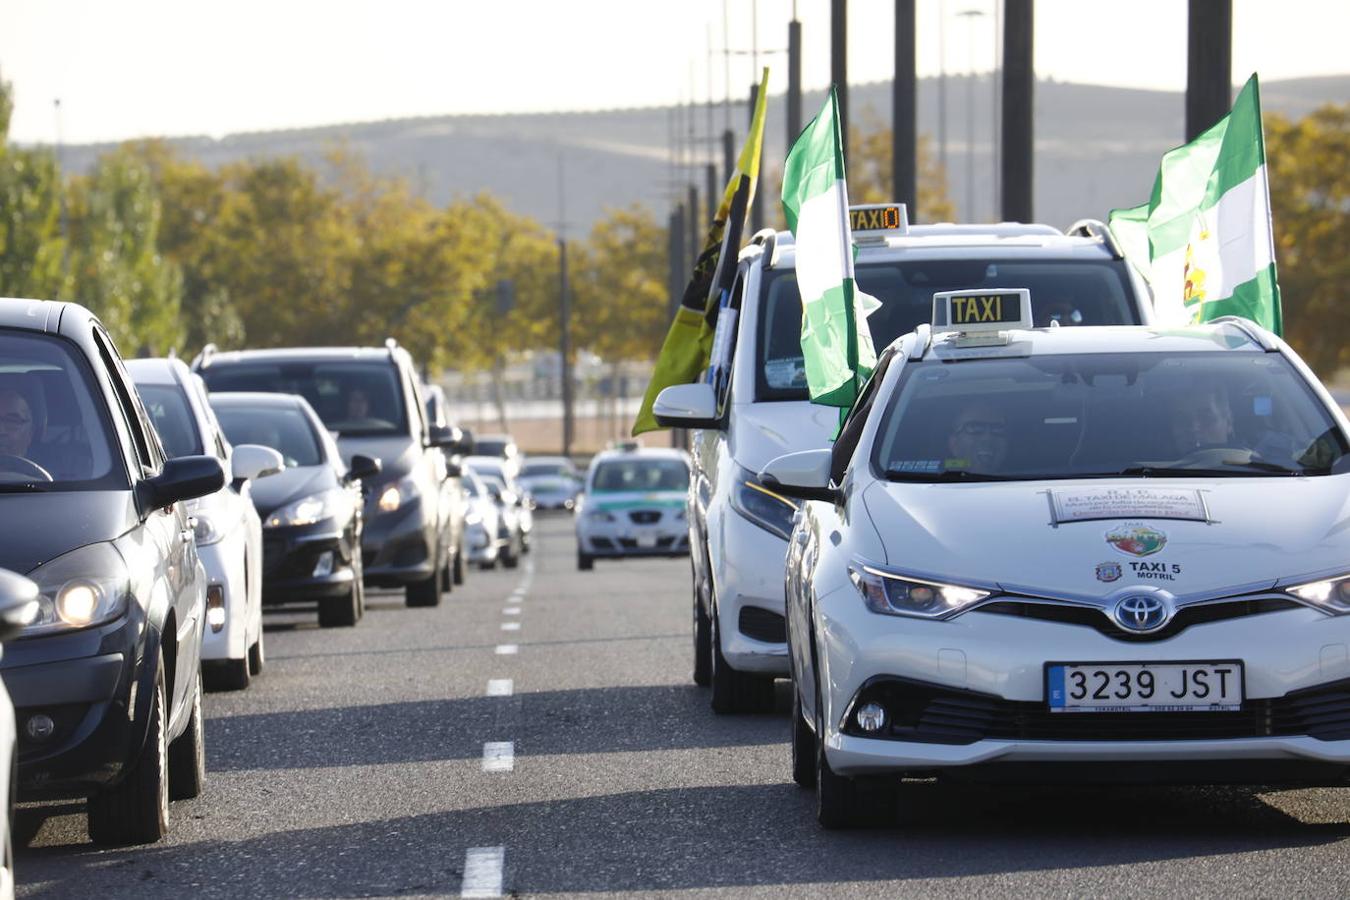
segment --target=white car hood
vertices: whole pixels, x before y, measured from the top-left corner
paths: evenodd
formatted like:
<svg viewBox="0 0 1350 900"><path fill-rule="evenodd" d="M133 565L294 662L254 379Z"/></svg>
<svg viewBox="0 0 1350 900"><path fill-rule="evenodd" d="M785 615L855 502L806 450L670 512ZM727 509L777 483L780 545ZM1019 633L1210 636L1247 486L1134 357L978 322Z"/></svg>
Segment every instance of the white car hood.
<svg viewBox="0 0 1350 900"><path fill-rule="evenodd" d="M840 409L799 401L736 404L732 409L732 436L731 453L738 464L753 472L758 472L770 461L785 454L800 451L828 448L839 424Z"/></svg>
<svg viewBox="0 0 1350 900"><path fill-rule="evenodd" d="M1350 572L1350 475L1301 478L1159 479L1112 482L1103 480L952 484L874 482L864 489L862 499L889 558L878 561L911 572L959 582L991 583L1020 592L1100 597L1127 586L1146 583L1180 596L1220 593L1230 588L1267 589L1278 581L1343 567ZM1049 490L1123 487L1200 490L1211 522L1132 518L1063 522L1053 527ZM1161 549L1156 536L1143 531L1144 541L1118 541L1134 554L1107 540L1136 526L1163 535Z"/></svg>

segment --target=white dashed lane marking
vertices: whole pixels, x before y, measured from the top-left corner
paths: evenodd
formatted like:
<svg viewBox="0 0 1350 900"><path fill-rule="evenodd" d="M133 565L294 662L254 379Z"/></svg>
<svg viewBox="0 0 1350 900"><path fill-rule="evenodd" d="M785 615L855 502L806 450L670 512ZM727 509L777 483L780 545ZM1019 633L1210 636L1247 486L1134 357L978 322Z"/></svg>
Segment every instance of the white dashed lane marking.
<svg viewBox="0 0 1350 900"><path fill-rule="evenodd" d="M506 631L519 631L521 626L519 622L504 622L501 626L501 630Z"/></svg>
<svg viewBox="0 0 1350 900"><path fill-rule="evenodd" d="M510 616L517 616L521 614L521 606L509 606L504 608L503 613Z"/></svg>
<svg viewBox="0 0 1350 900"><path fill-rule="evenodd" d="M515 655L518 651L518 646L515 644L504 644L496 646L495 653L498 655Z"/></svg>
<svg viewBox="0 0 1350 900"><path fill-rule="evenodd" d="M514 764L514 743L510 741L486 742L483 747L482 768L483 772L508 772L513 770Z"/></svg>
<svg viewBox="0 0 1350 900"><path fill-rule="evenodd" d="M513 693L513 680L509 678L503 679L490 679L487 684L486 695L491 697L494 696L511 696Z"/></svg>
<svg viewBox="0 0 1350 900"><path fill-rule="evenodd" d="M500 897L503 890L504 846L467 848L461 890L460 897L477 898Z"/></svg>

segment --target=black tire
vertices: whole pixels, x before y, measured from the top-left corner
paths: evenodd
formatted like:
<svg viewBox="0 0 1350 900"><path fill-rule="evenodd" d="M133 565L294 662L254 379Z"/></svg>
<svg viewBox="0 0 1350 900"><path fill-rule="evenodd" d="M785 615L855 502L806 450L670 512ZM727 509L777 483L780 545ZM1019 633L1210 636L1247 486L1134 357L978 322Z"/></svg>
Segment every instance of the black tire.
<svg viewBox="0 0 1350 900"><path fill-rule="evenodd" d="M257 641L249 648L248 655L249 670L251 675L256 677L261 674L265 666L264 632L260 629Z"/></svg>
<svg viewBox="0 0 1350 900"><path fill-rule="evenodd" d="M168 746L168 755L170 800L194 799L200 795L206 781L206 761L202 704L202 683L200 672L196 679L190 717L184 732ZM243 671L247 672L246 661L241 661Z"/></svg>
<svg viewBox="0 0 1350 900"><path fill-rule="evenodd" d="M893 823L896 817L898 798L898 778L884 776L864 777L848 777L837 774L830 767L824 749L822 707L817 691L816 734L813 739L818 823L827 830L878 826Z"/></svg>
<svg viewBox="0 0 1350 900"><path fill-rule="evenodd" d="M111 846L152 843L161 839L169 830L169 790L167 721L162 653L157 670L145 742L130 769L116 786L93 795L88 800L87 825L90 838L96 844Z"/></svg>
<svg viewBox="0 0 1350 900"><path fill-rule="evenodd" d="M712 689L711 704L714 712L721 714L750 713L773 711L775 697L772 677L737 671L728 664L721 650L719 620L721 616L714 605L714 612L710 618L711 632L711 665L710 684Z"/></svg>
<svg viewBox="0 0 1350 900"><path fill-rule="evenodd" d="M794 782L802 788L812 788L816 786L817 778L817 766L815 742L815 734L806 721L801 704L798 686L795 682L792 686L792 712L791 769Z"/></svg>
<svg viewBox="0 0 1350 900"><path fill-rule="evenodd" d="M692 592L693 596L692 632L693 640L693 680L697 685L705 687L711 684L712 676L712 653L711 622L703 604L695 572Z"/></svg>
<svg viewBox="0 0 1350 900"><path fill-rule="evenodd" d="M318 619L320 627L325 628L355 626L360 617L362 602L362 585L358 578L353 583L347 594L339 597L323 598L318 603Z"/></svg>
<svg viewBox="0 0 1350 900"><path fill-rule="evenodd" d="M520 558L520 549L518 540L508 540L507 546L503 549L500 555L502 566L507 569L514 569L519 566Z"/></svg>
<svg viewBox="0 0 1350 900"><path fill-rule="evenodd" d="M455 584L462 585L465 581L466 570L464 546L461 540L458 550L455 555L453 565L452 578Z"/></svg>
<svg viewBox="0 0 1350 900"><path fill-rule="evenodd" d="M577 559L577 564L578 570L585 571L591 571L594 567L594 557L578 550Z"/></svg>
<svg viewBox="0 0 1350 900"><path fill-rule="evenodd" d="M407 607L433 607L439 605L441 590L441 581L439 569L429 577L421 581L407 585L405 592L406 603Z"/></svg>
<svg viewBox="0 0 1350 900"><path fill-rule="evenodd" d="M443 557L444 561L439 573L439 579L440 589L442 593L448 593L453 591L454 582L452 569L453 565L452 555L448 546Z"/></svg>
<svg viewBox="0 0 1350 900"><path fill-rule="evenodd" d="M209 660L203 662L203 677L205 689L211 692L244 690L250 685L252 672L251 655L237 660Z"/></svg>

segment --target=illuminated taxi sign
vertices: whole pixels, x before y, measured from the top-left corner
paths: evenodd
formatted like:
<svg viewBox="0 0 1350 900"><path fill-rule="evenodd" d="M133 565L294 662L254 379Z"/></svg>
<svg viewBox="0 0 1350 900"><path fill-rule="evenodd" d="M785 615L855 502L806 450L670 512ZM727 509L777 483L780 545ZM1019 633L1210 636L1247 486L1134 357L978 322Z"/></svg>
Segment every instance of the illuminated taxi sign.
<svg viewBox="0 0 1350 900"><path fill-rule="evenodd" d="M903 204L872 204L849 207L850 228L854 235L883 234L893 234L902 235L908 233L907 207Z"/></svg>
<svg viewBox="0 0 1350 900"><path fill-rule="evenodd" d="M1028 329L1033 327L1029 290L1024 288L950 291L934 294L932 328L934 332L958 332L967 334L986 332L996 333L1016 329Z"/></svg>

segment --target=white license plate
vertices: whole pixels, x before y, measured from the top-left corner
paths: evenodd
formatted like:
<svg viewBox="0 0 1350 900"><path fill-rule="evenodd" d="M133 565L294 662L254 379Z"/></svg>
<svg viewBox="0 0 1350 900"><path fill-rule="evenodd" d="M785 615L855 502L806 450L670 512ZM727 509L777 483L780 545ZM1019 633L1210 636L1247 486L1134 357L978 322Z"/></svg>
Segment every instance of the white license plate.
<svg viewBox="0 0 1350 900"><path fill-rule="evenodd" d="M640 534L636 535L636 543L639 548L644 549L651 549L657 547L658 537L655 533L649 534Z"/></svg>
<svg viewBox="0 0 1350 900"><path fill-rule="evenodd" d="M1088 663L1052 664L1047 667L1047 701L1051 712L1159 712L1236 711L1240 709L1243 695L1243 665L1237 661L1221 662L1153 663Z"/></svg>

